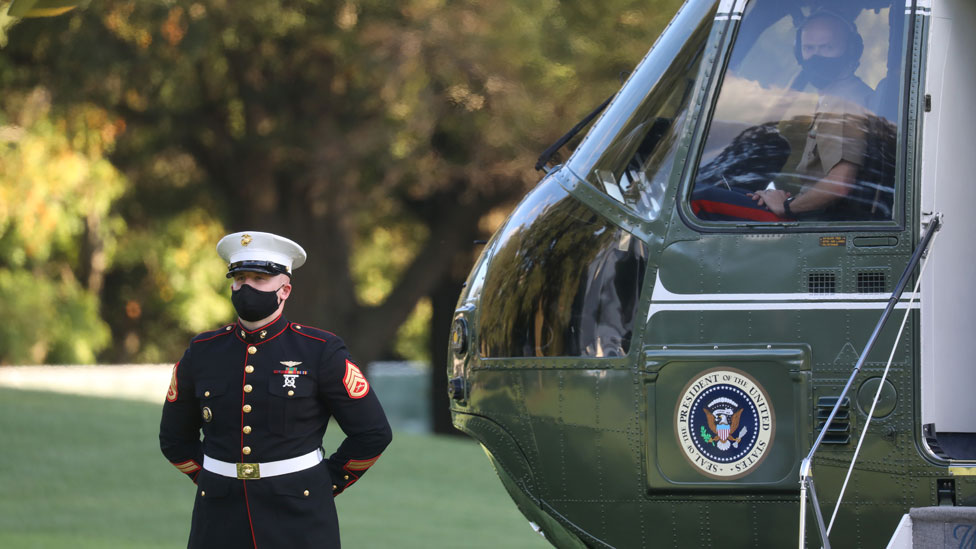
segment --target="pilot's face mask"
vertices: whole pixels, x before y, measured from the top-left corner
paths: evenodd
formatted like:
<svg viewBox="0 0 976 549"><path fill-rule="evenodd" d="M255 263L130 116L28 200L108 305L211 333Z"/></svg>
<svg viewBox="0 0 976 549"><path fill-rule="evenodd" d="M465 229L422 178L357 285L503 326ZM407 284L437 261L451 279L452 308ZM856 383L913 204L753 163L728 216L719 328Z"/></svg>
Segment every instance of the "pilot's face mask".
<svg viewBox="0 0 976 549"><path fill-rule="evenodd" d="M839 57L826 57L819 55L815 55L802 61L802 67L812 85L819 89L822 89L834 82L846 76L850 69L850 59L846 55Z"/></svg>

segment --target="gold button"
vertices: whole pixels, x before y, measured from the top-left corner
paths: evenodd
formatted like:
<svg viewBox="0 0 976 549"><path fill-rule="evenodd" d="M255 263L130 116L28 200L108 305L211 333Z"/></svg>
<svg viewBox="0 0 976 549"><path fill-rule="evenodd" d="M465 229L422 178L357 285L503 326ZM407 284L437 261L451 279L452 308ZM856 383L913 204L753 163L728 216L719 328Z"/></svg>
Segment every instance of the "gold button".
<svg viewBox="0 0 976 549"><path fill-rule="evenodd" d="M254 369L255 368L251 365L247 365L245 368L245 372L249 374L249 373L253 373Z"/></svg>
<svg viewBox="0 0 976 549"><path fill-rule="evenodd" d="M244 446L242 449L242 453L245 455L249 455L251 452L251 450L249 446Z"/></svg>
<svg viewBox="0 0 976 549"><path fill-rule="evenodd" d="M209 397L211 393L209 392L211 391L205 391L204 394L205 397Z"/></svg>
<svg viewBox="0 0 976 549"><path fill-rule="evenodd" d="M256 353L257 352L257 348L254 346L249 346L247 352L252 355Z"/></svg>
<svg viewBox="0 0 976 549"><path fill-rule="evenodd" d="M241 337L245 337L245 331L243 330L242 329L240 333Z"/></svg>
<svg viewBox="0 0 976 549"><path fill-rule="evenodd" d="M306 497L310 495L310 494L309 490L306 490L303 492Z"/></svg>
<svg viewBox="0 0 976 549"><path fill-rule="evenodd" d="M300 330L302 327L299 325L295 325L295 329Z"/></svg>
<svg viewBox="0 0 976 549"><path fill-rule="evenodd" d="M349 479L349 475L344 475L344 480L348 480Z"/></svg>
<svg viewBox="0 0 976 549"><path fill-rule="evenodd" d="M260 338L263 339L267 336L267 332L266 330L262 330L259 335Z"/></svg>
<svg viewBox="0 0 976 549"><path fill-rule="evenodd" d="M332 487L333 490L336 490L337 489L337 485L334 484Z"/></svg>
<svg viewBox="0 0 976 549"><path fill-rule="evenodd" d="M206 493L205 491L201 491L201 494L200 492L201 497L203 497L207 494Z"/></svg>
<svg viewBox="0 0 976 549"><path fill-rule="evenodd" d="M242 409L244 413L250 413L252 409L251 405L247 404L245 404Z"/></svg>
<svg viewBox="0 0 976 549"><path fill-rule="evenodd" d="M253 388L252 387L250 384L246 384L243 388L244 392L249 393L251 392Z"/></svg>
<svg viewBox="0 0 976 549"><path fill-rule="evenodd" d="M250 426L244 426L242 430L244 434L250 434L252 430L252 429Z"/></svg>
<svg viewBox="0 0 976 549"><path fill-rule="evenodd" d="M295 394L293 390L289 390L288 392L288 396L294 396L294 394Z"/></svg>
<svg viewBox="0 0 976 549"><path fill-rule="evenodd" d="M227 326L226 329L226 331L228 331L232 330L232 326Z"/></svg>

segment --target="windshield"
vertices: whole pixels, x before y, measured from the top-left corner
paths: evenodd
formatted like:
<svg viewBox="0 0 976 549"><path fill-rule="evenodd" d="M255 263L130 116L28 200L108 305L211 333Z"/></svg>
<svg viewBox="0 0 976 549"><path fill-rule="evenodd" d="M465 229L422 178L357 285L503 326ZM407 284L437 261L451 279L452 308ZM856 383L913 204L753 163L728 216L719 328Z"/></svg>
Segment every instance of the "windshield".
<svg viewBox="0 0 976 549"><path fill-rule="evenodd" d="M750 2L741 22L702 149L690 199L690 210L703 221L813 222L834 221L891 221L895 213L895 165L904 12L904 5L882 0L859 0L827 9L798 1Z"/></svg>
<svg viewBox="0 0 976 549"><path fill-rule="evenodd" d="M659 217L678 141L689 109L688 101L695 86L700 64L715 10L715 3L710 1L690 1L680 11L602 117L568 162L571 171L642 217L653 220Z"/></svg>

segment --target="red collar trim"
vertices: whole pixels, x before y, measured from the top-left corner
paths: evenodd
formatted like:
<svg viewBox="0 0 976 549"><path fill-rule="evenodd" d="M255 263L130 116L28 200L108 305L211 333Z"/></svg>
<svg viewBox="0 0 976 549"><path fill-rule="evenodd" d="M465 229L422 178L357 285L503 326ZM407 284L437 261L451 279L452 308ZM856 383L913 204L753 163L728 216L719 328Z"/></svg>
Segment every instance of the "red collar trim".
<svg viewBox="0 0 976 549"><path fill-rule="evenodd" d="M270 322L253 330L248 330L241 325L239 319L235 326L235 336L241 341L249 344L256 345L266 342L276 337L286 330L290 323L280 314Z"/></svg>

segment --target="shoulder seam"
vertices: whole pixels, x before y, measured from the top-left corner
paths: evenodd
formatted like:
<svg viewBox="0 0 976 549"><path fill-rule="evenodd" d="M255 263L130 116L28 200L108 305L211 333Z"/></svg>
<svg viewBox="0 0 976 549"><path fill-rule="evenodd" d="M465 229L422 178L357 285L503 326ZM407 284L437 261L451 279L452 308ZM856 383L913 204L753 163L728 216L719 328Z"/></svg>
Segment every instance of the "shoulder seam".
<svg viewBox="0 0 976 549"><path fill-rule="evenodd" d="M216 338L223 335L227 335L232 333L232 330L228 330L226 326L220 329L204 332L199 334L193 338L192 343L196 343L208 341Z"/></svg>
<svg viewBox="0 0 976 549"><path fill-rule="evenodd" d="M302 333L300 330L304 328L309 328L318 331L323 332L331 336L338 338L339 336L327 330L326 330L305 324L296 323L292 322L289 327L294 330L296 326L301 327L297 331L297 333Z"/></svg>
<svg viewBox="0 0 976 549"><path fill-rule="evenodd" d="M305 333L299 329L295 329L294 324L290 327L292 332L305 337L308 338L320 341L327 343L331 343L328 340ZM324 329L319 331L325 332ZM333 333L329 335L334 335Z"/></svg>

